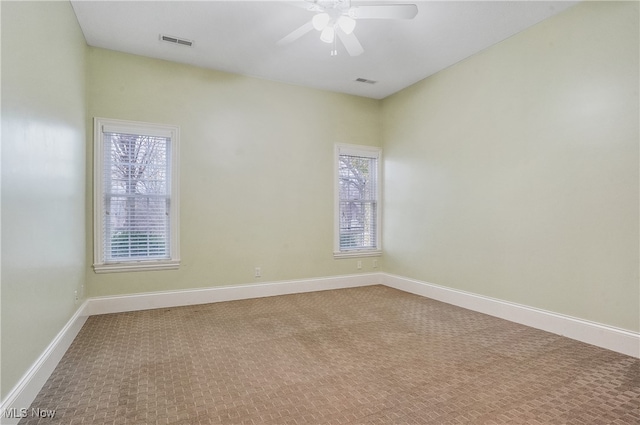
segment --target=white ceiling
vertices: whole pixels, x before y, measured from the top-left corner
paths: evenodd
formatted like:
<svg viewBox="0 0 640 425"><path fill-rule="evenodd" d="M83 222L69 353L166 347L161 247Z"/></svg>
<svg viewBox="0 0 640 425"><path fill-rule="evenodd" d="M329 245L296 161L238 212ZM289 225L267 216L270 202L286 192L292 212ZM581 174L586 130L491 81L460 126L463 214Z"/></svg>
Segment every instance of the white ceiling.
<svg viewBox="0 0 640 425"><path fill-rule="evenodd" d="M412 20L358 20L355 32L365 51L361 56L351 57L338 42L338 56L330 56L331 45L321 42L315 29L290 45L276 46L277 41L312 18L313 13L282 1L91 1L73 0L72 4L87 42L93 46L245 75L310 87L380 99L398 91L566 9L578 2L550 1L435 1L391 0L362 2L353 0L352 5L399 3L417 3L419 14ZM160 41L160 34L194 40L193 47L187 47ZM355 82L357 77L378 81L374 84Z"/></svg>

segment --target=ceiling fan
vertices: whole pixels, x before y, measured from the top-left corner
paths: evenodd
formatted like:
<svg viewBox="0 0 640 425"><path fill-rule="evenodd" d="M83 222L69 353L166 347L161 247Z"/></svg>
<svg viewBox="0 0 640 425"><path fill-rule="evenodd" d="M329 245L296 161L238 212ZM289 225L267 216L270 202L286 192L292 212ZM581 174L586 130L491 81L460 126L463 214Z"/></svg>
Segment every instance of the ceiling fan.
<svg viewBox="0 0 640 425"><path fill-rule="evenodd" d="M363 53L364 49L355 35L354 31L356 24L356 20L365 19L412 19L418 14L418 7L414 4L380 4L356 6L351 6L351 0L305 0L305 2L292 3L309 11L315 13L311 20L278 41L277 45L285 45L293 42L314 29L320 32L320 38L323 42L335 44L330 54L333 56L337 55L336 38L339 38L350 56L357 56Z"/></svg>

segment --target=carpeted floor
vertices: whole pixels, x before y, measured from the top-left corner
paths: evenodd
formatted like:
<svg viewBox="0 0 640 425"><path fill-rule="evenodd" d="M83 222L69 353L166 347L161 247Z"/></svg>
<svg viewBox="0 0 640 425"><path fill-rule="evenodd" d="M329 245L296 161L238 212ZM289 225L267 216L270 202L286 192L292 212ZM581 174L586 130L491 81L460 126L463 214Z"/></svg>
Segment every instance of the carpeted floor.
<svg viewBox="0 0 640 425"><path fill-rule="evenodd" d="M382 286L368 287L90 317L31 407L55 410L54 419L27 417L20 424L448 424L640 424L640 360L569 339Z"/></svg>

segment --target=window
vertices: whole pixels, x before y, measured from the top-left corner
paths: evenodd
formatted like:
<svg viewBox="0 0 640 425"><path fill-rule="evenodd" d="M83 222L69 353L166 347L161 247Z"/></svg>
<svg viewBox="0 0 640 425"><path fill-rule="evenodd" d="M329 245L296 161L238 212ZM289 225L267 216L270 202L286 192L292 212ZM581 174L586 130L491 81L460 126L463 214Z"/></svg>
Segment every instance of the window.
<svg viewBox="0 0 640 425"><path fill-rule="evenodd" d="M172 269L179 267L178 198L178 127L107 119L95 118L94 124L94 270L98 273L107 272Z"/></svg>
<svg viewBox="0 0 640 425"><path fill-rule="evenodd" d="M381 217L379 204L380 190L381 149L372 147L347 145L336 145L336 204L335 208L336 220L334 257L377 255L381 255L380 232L380 221Z"/></svg>

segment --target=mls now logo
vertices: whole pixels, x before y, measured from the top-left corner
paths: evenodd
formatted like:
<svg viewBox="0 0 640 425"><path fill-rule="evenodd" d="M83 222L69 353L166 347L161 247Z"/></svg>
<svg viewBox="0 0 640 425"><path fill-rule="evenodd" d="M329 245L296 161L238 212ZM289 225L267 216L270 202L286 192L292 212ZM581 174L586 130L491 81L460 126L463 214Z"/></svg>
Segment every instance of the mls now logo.
<svg viewBox="0 0 640 425"><path fill-rule="evenodd" d="M28 416L40 418L54 418L56 411L54 410L35 408L30 409L24 408L7 408L0 411L0 418L12 419L16 419L27 418Z"/></svg>

